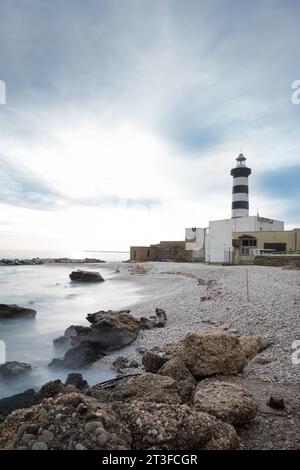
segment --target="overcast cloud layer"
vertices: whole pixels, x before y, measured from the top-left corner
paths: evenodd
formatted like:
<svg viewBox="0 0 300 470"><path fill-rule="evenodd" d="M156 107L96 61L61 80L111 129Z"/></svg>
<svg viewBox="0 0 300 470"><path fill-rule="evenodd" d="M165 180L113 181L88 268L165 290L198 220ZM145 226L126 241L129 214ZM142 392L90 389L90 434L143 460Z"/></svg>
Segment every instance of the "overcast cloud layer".
<svg viewBox="0 0 300 470"><path fill-rule="evenodd" d="M230 217L231 183L230 171L240 150L244 152L252 169L250 180L250 213L285 220L287 228L300 226L299 200L300 161L300 105L292 103L292 82L300 79L299 60L299 26L300 4L298 0L264 0L247 2L242 0L84 0L0 0L0 79L6 82L7 103L0 106L0 248L27 249L40 248L127 249L130 244L146 244L164 239L184 239L184 226L207 226L209 220Z"/></svg>

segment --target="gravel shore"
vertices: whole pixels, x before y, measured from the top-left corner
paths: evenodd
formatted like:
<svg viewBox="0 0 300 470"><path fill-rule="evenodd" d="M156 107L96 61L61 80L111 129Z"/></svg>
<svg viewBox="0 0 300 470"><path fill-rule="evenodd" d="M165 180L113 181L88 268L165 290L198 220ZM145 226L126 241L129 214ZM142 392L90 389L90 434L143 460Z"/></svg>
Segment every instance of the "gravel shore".
<svg viewBox="0 0 300 470"><path fill-rule="evenodd" d="M300 365L292 364L292 343L296 340L300 340L300 318L299 314L300 300L300 274L298 270L285 270L277 267L245 266L221 266L187 263L160 263L150 262L143 265L148 271L144 274L128 273L128 265L122 266L121 277L132 280L142 286L143 299L131 307L132 313L138 316L149 316L154 314L156 306L165 309L168 319L166 328L145 331L134 344L135 348L141 347L148 348L179 340L190 331L207 329L210 324L224 327L244 335L263 335L271 341L272 345L246 368L246 373L249 378L258 379L263 382L299 384ZM246 277L246 268L248 272L249 286L249 301L247 300ZM133 351L127 352L132 355Z"/></svg>
<svg viewBox="0 0 300 470"><path fill-rule="evenodd" d="M144 274L129 273L130 265L123 265L120 276L125 279L131 279L142 287L143 300L131 306L132 313L139 317L153 315L156 307L165 309L168 319L167 327L143 331L133 345L121 354L141 362L141 357L135 349L142 348L147 349L180 340L186 333L195 330L205 330L213 324L243 335L262 335L271 341L271 346L248 363L243 373L233 377L228 377L227 380L247 386L260 404L260 412L254 424L241 430L242 449L300 449L300 365L292 363L293 342L300 339L300 321L299 317L300 295L300 274L298 270L287 270L276 267L248 266L222 266L198 264L160 263L151 262L142 264L148 271ZM266 406L267 401L273 392L284 397L286 408L284 412L277 412ZM248 271L249 289L249 302L247 298L246 277L246 270ZM112 357L107 357L108 363Z"/></svg>

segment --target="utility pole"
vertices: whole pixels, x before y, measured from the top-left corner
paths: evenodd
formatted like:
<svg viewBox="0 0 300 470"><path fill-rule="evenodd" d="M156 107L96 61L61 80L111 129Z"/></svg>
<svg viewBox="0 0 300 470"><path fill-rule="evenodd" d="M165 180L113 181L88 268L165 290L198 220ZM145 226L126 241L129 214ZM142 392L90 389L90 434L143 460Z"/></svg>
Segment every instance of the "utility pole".
<svg viewBox="0 0 300 470"><path fill-rule="evenodd" d="M248 303L249 301L249 285L248 274L248 270L246 267L246 286L247 298Z"/></svg>

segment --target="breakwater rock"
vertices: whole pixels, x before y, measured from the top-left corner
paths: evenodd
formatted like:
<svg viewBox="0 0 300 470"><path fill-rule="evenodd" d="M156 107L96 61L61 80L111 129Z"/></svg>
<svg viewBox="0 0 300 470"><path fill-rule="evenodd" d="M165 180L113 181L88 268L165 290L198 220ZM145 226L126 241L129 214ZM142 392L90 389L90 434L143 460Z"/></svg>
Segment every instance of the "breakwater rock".
<svg viewBox="0 0 300 470"><path fill-rule="evenodd" d="M13 304L0 304L0 320L11 319L36 318L35 317L37 313L35 310L29 308L21 307L17 305Z"/></svg>

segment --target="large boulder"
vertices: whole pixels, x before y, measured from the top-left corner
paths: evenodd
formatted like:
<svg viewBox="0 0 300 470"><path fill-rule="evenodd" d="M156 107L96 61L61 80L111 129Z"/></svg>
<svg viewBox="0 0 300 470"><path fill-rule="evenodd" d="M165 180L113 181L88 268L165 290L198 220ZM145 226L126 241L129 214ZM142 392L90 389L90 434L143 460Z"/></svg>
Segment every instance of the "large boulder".
<svg viewBox="0 0 300 470"><path fill-rule="evenodd" d="M72 325L66 329L64 333L64 336L68 338L71 338L75 336L83 336L88 334L89 332L89 326L77 325Z"/></svg>
<svg viewBox="0 0 300 470"><path fill-rule="evenodd" d="M79 341L84 341L88 340L90 342L97 343L97 345L105 351L109 351L119 349L132 343L137 337L140 329L138 320L127 312L102 311L87 315L87 319L91 324L90 328L86 332L87 334L81 334L73 339L73 344Z"/></svg>
<svg viewBox="0 0 300 470"><path fill-rule="evenodd" d="M130 344L137 338L140 328L138 320L128 313L129 311L110 311L101 311L87 315L87 320L91 323L90 327L73 325L65 331L64 336L71 339L71 348L65 354L64 359L54 359L50 365L54 366L72 368L80 368L90 364L101 358L108 351L119 349Z"/></svg>
<svg viewBox="0 0 300 470"><path fill-rule="evenodd" d="M12 361L2 364L0 364L0 378L3 379L10 379L19 377L27 374L31 372L32 368L30 364L24 363L20 363L16 361Z"/></svg>
<svg viewBox="0 0 300 470"><path fill-rule="evenodd" d="M196 385L196 380L179 357L174 358L169 360L162 366L158 372L158 374L170 377L174 379L177 383L178 391L182 399L182 402L187 402L190 398L193 391Z"/></svg>
<svg viewBox="0 0 300 470"><path fill-rule="evenodd" d="M166 356L165 352L155 351L149 350L144 353L142 359L142 363L146 372L157 373L162 366L169 360Z"/></svg>
<svg viewBox="0 0 300 470"><path fill-rule="evenodd" d="M149 373L145 373L133 377L128 380L123 389L123 394L126 399L131 400L139 400L162 403L181 403L182 399L178 391L178 385L176 381L170 377Z"/></svg>
<svg viewBox="0 0 300 470"><path fill-rule="evenodd" d="M53 398L44 399L40 404L33 406L27 410L22 409L10 414L0 426L0 448L7 450L15 449L42 450L83 450L87 449L104 450L130 450L131 438L126 425L117 418L110 405L101 403L93 398L82 395L78 391L61 394Z"/></svg>
<svg viewBox="0 0 300 470"><path fill-rule="evenodd" d="M270 346L270 342L265 338L261 336L240 336L239 338L240 344L247 357L249 360L253 358L258 354L266 349Z"/></svg>
<svg viewBox="0 0 300 470"><path fill-rule="evenodd" d="M250 393L244 388L238 385L230 383L215 381L217 382L206 383L200 382L197 387L194 394L194 405L197 410L209 413L222 420L234 425L239 425L247 423L256 417L258 410L258 405Z"/></svg>
<svg viewBox="0 0 300 470"><path fill-rule="evenodd" d="M7 305L9 304L0 304L0 319L16 319L31 318L35 318L35 317L37 313L35 310L29 308L21 307L17 305L13 304Z"/></svg>
<svg viewBox="0 0 300 470"><path fill-rule="evenodd" d="M29 389L24 392L0 399L0 416L5 416L9 414L13 411L22 408L28 408L36 404L38 400L38 395L33 389Z"/></svg>
<svg viewBox="0 0 300 470"><path fill-rule="evenodd" d="M69 276L71 280L71 281L88 282L103 282L104 280L100 273L95 271L90 271L76 270L78 271L73 271Z"/></svg>
<svg viewBox="0 0 300 470"><path fill-rule="evenodd" d="M223 331L216 328L213 328L207 331L191 333L187 334L182 341L180 349L180 356L191 373L198 378L209 376L215 374L223 374L227 375L241 372L247 363L247 358L240 344L238 337Z"/></svg>
<svg viewBox="0 0 300 470"><path fill-rule="evenodd" d="M100 345L94 342L86 341L82 341L79 345L72 348L67 351L62 359L53 359L49 366L54 367L74 369L79 369L83 367L87 366L104 357L103 351Z"/></svg>
<svg viewBox="0 0 300 470"><path fill-rule="evenodd" d="M79 390L83 390L88 388L88 382L84 379L80 373L69 373L65 383L65 386L71 385L75 387Z"/></svg>
<svg viewBox="0 0 300 470"><path fill-rule="evenodd" d="M153 450L157 449L172 450L195 450L211 448L223 450L228 449L237 449L239 446L239 439L233 426L223 422L206 413L192 411L187 405L159 403L153 402L145 402L141 400L129 403L115 404L118 409L121 420L126 423L131 433L133 449L149 449Z"/></svg>
<svg viewBox="0 0 300 470"><path fill-rule="evenodd" d="M43 385L38 393L38 400L40 401L47 398L54 397L59 394L64 392L65 390L65 386L60 379L55 379L57 380L50 381Z"/></svg>

